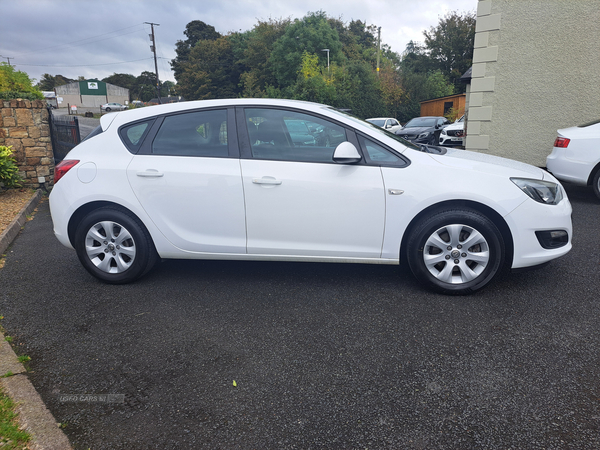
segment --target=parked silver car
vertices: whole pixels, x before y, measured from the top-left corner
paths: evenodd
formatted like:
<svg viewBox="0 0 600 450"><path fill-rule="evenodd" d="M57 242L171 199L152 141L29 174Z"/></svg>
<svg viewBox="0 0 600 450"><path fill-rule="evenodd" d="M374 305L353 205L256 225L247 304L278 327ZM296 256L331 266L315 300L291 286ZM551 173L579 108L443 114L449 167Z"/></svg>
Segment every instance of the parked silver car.
<svg viewBox="0 0 600 450"><path fill-rule="evenodd" d="M108 112L113 111L122 111L127 109L127 106L115 102L112 102L101 105L101 110L104 111Z"/></svg>

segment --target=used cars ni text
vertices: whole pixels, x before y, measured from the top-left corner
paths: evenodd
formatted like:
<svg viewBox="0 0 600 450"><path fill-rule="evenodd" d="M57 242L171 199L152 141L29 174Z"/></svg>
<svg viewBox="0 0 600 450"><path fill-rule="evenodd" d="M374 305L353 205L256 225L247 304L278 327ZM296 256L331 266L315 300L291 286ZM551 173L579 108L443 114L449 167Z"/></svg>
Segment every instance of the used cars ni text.
<svg viewBox="0 0 600 450"><path fill-rule="evenodd" d="M325 105L287 100L258 99L200 101L148 107L102 116L100 125L57 166L50 204L55 235L64 245L75 249L83 266L96 277L109 283L126 283L143 276L161 258L259 260L407 264L417 279L432 289L449 294L466 294L485 287L504 269L536 266L565 254L571 249L571 206L561 184L548 173L536 167L496 157L452 149L414 145L375 126Z"/></svg>
<svg viewBox="0 0 600 450"><path fill-rule="evenodd" d="M558 136L555 140L553 149L546 161L548 170L558 179L584 186L591 186L596 196L600 199L600 119L583 125L558 130Z"/></svg>

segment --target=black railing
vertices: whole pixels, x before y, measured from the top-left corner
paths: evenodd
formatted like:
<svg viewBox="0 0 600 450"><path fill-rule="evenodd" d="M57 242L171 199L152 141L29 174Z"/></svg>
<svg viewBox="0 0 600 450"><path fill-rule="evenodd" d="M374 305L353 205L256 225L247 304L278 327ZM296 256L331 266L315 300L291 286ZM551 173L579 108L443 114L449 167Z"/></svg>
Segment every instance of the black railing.
<svg viewBox="0 0 600 450"><path fill-rule="evenodd" d="M49 125L55 162L57 163L63 160L67 153L81 141L80 135L78 118L75 116L55 116L49 108Z"/></svg>

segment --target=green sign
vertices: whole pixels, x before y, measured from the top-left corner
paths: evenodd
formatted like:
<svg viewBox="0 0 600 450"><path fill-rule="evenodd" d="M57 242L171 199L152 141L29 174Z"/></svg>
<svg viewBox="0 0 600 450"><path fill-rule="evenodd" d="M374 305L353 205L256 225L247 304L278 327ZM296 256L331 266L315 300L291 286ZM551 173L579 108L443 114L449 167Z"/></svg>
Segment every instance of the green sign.
<svg viewBox="0 0 600 450"><path fill-rule="evenodd" d="M85 80L79 81L80 93L82 95L99 95L106 96L107 94L106 83L101 81L95 80Z"/></svg>

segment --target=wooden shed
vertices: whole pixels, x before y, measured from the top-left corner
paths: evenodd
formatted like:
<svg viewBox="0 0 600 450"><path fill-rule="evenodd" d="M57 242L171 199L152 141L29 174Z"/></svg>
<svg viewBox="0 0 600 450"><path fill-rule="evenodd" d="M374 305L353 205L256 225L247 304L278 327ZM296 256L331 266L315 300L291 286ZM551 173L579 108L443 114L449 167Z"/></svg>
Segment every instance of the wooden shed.
<svg viewBox="0 0 600 450"><path fill-rule="evenodd" d="M446 116L452 108L457 115L450 120L458 118L464 113L465 109L466 94L457 94L449 96L438 98L420 102L421 107L420 114L422 116Z"/></svg>

